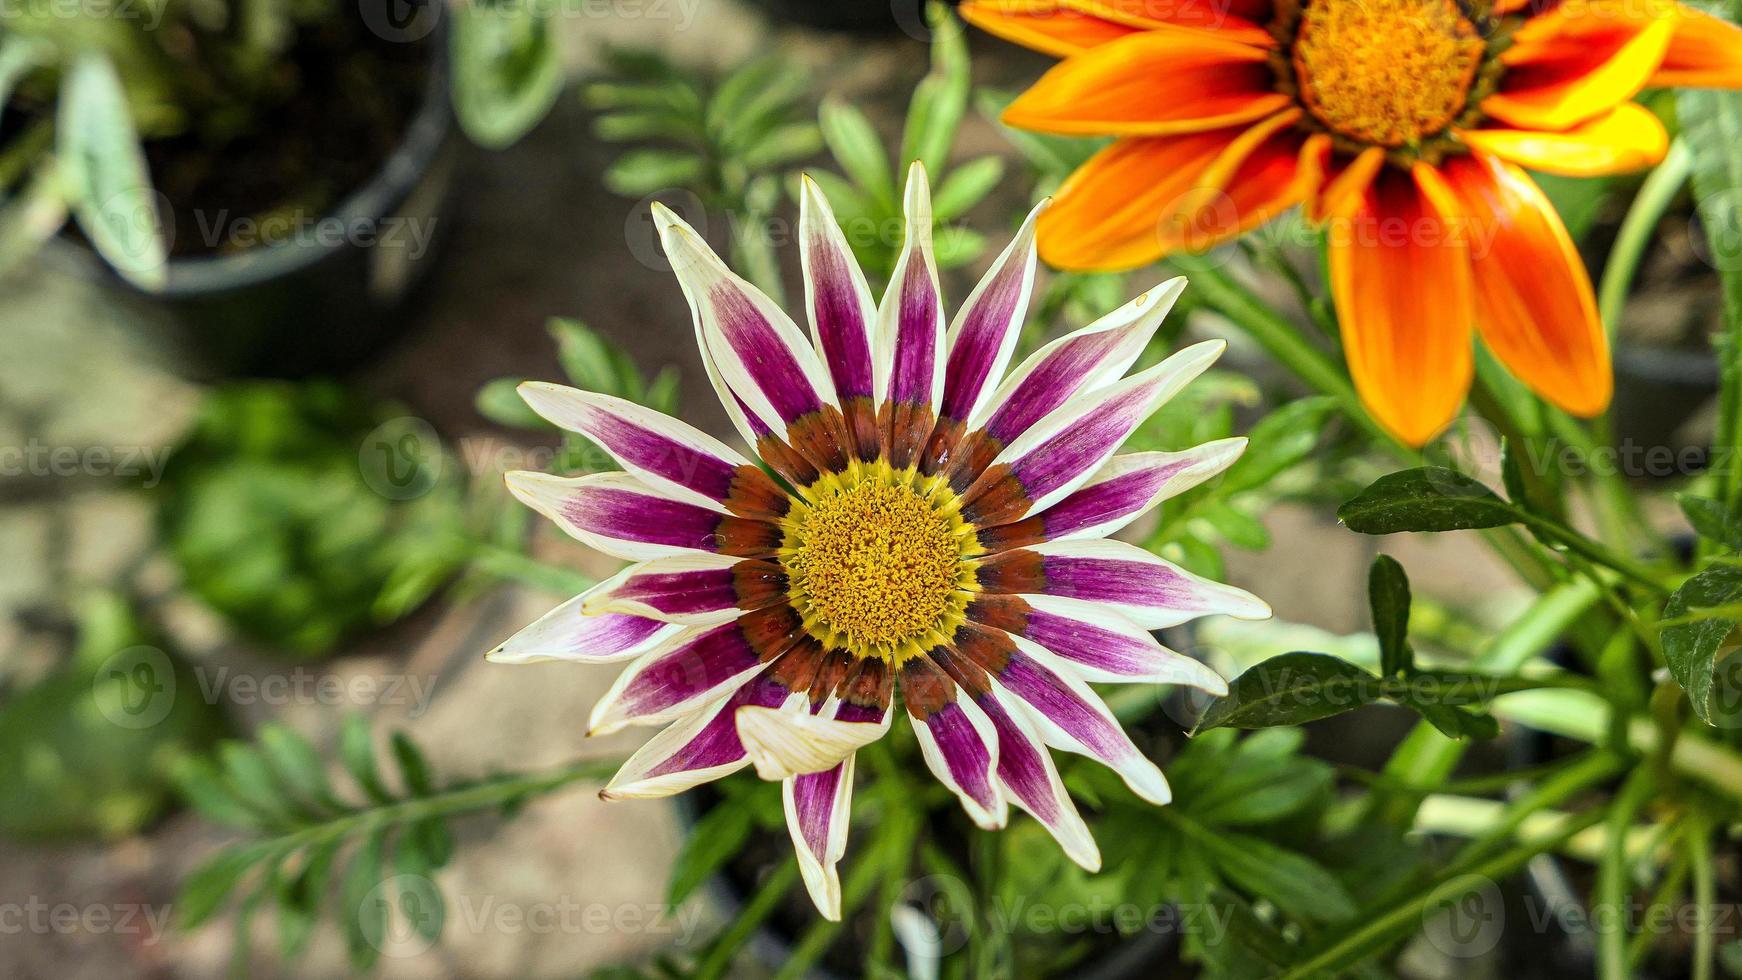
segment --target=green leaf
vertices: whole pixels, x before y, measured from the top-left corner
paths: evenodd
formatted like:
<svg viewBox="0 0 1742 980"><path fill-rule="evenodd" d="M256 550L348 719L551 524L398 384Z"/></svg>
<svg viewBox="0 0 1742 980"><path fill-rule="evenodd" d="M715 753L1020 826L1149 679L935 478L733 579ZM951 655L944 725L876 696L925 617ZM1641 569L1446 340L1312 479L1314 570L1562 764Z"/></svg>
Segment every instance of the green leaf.
<svg viewBox="0 0 1742 980"><path fill-rule="evenodd" d="M193 756L182 756L172 764L172 777L183 797L202 815L218 823L248 829L260 826L261 819L243 800L233 793L209 762Z"/></svg>
<svg viewBox="0 0 1742 980"><path fill-rule="evenodd" d="M823 101L819 111L819 121L823 138L830 151L850 179L888 214L899 213L897 188L881 140L871 123L859 109L835 98Z"/></svg>
<svg viewBox="0 0 1742 980"><path fill-rule="evenodd" d="M359 786L370 800L376 803L387 803L395 798L386 790L379 776L372 733L367 718L359 713L346 716L341 733L339 748L341 761Z"/></svg>
<svg viewBox="0 0 1742 980"><path fill-rule="evenodd" d="M693 142L696 135L691 121L668 112L653 110L630 110L600 116L594 120L593 131L599 139L606 142L632 142L657 139L663 139L686 143Z"/></svg>
<svg viewBox="0 0 1742 980"><path fill-rule="evenodd" d="M1193 818L1213 826L1247 826L1275 821L1299 811L1333 785L1333 774L1328 766L1294 756L1265 763L1244 758L1244 753L1238 753L1192 797L1181 796L1181 804ZM1295 731L1291 729L1268 729L1246 740L1274 733Z"/></svg>
<svg viewBox="0 0 1742 980"><path fill-rule="evenodd" d="M386 935L388 910L386 897L376 888L383 880L383 855L385 828L375 831L358 846L343 877L340 888L338 915L343 923L351 965L356 970L367 970L380 955L380 943Z"/></svg>
<svg viewBox="0 0 1742 980"><path fill-rule="evenodd" d="M1713 499L1687 494L1679 494L1676 499L1685 517L1700 536L1731 549L1742 549L1742 519L1727 510L1721 502Z"/></svg>
<svg viewBox="0 0 1742 980"><path fill-rule="evenodd" d="M959 217L983 199L1002 181L1005 171L1004 159L993 154L974 159L956 168L943 178L933 201L934 220L939 221L952 221Z"/></svg>
<svg viewBox="0 0 1742 980"><path fill-rule="evenodd" d="M451 860L454 850L453 840L443 821L439 818L430 817L413 823L405 830L407 838L426 855L432 869L438 869L445 866Z"/></svg>
<svg viewBox="0 0 1742 980"><path fill-rule="evenodd" d="M334 859L342 843L342 838L335 838L313 845L305 851L301 868L293 875L284 875L279 879L278 888L280 956L286 960L293 960L305 948L319 914L331 875Z"/></svg>
<svg viewBox="0 0 1742 980"><path fill-rule="evenodd" d="M1720 654L1738 621L1722 615L1664 627L1660 634L1669 671L1686 692L1697 715L1709 724L1714 724L1714 694L1722 694L1720 712L1726 720L1735 715L1736 707L1729 703L1739 692L1728 690L1714 691L1714 677ZM1710 566L1684 583L1666 602L1663 614L1665 620L1684 618L1701 609L1742 603L1742 566L1724 562Z"/></svg>
<svg viewBox="0 0 1742 980"><path fill-rule="evenodd" d="M987 240L984 235L966 227L953 226L937 229L938 234L934 242L934 256L940 269L956 268L971 263L981 256L987 246Z"/></svg>
<svg viewBox="0 0 1742 980"><path fill-rule="evenodd" d="M1274 657L1245 671L1230 686L1229 694L1213 702L1194 730L1201 732L1223 727L1262 728L1298 724L1339 714L1372 703L1381 695L1379 680L1352 663L1326 654L1295 652Z"/></svg>
<svg viewBox="0 0 1742 980"><path fill-rule="evenodd" d="M1374 630L1380 650L1381 676L1399 675L1413 667L1413 654L1407 637L1411 602L1410 585L1402 567L1394 558L1380 554L1372 563L1369 576L1369 598Z"/></svg>
<svg viewBox="0 0 1742 980"><path fill-rule="evenodd" d="M1444 531L1498 527L1521 521L1519 512L1478 481L1448 468L1429 466L1385 475L1338 509L1338 519L1352 530L1366 534L1387 534L1399 532Z"/></svg>
<svg viewBox="0 0 1742 980"><path fill-rule="evenodd" d="M751 807L729 800L712 809L696 822L673 864L668 886L667 901L672 906L678 905L743 849L756 825Z"/></svg>
<svg viewBox="0 0 1742 980"><path fill-rule="evenodd" d="M612 192L625 197L640 197L659 192L692 186L705 175L705 163L699 155L688 151L649 148L633 150L624 154L609 165L603 175L604 183Z"/></svg>
<svg viewBox="0 0 1742 980"><path fill-rule="evenodd" d="M325 765L310 743L289 727L280 723L268 723L259 730L257 737L261 749L281 783L295 792L302 802L328 811L341 809L333 797L325 772Z"/></svg>
<svg viewBox="0 0 1742 980"><path fill-rule="evenodd" d="M297 820L296 806L285 794L272 769L261 755L245 744L238 742L226 742L219 747L219 755L226 778L234 794L256 812L273 823L293 823Z"/></svg>
<svg viewBox="0 0 1742 980"><path fill-rule="evenodd" d="M547 330L557 342L559 363L570 380L578 387L620 397L630 397L638 393L624 386L620 365L626 355L620 354L609 340L580 321L564 318L552 318L547 323Z"/></svg>
<svg viewBox="0 0 1742 980"><path fill-rule="evenodd" d="M434 880L434 863L431 856L423 850L418 839L406 834L401 836L396 849L394 860L399 912L420 936L432 943L439 940L445 922L446 910L445 899Z"/></svg>
<svg viewBox="0 0 1742 980"><path fill-rule="evenodd" d="M232 892L245 874L268 854L274 845L255 843L231 846L201 864L183 880L175 908L179 924L184 929L193 929L209 918Z"/></svg>
<svg viewBox="0 0 1742 980"><path fill-rule="evenodd" d="M933 4L927 9L933 35L931 55L932 68L916 88L909 107L903 134L901 163L905 165L916 160L922 162L929 174L940 177L967 106L970 90L970 66L962 24L940 4Z"/></svg>
<svg viewBox="0 0 1742 980"><path fill-rule="evenodd" d="M1272 902L1288 915L1319 922L1338 922L1353 918L1358 913L1354 901L1339 881L1321 866L1305 856L1250 835L1205 829L1191 820L1177 818L1173 819L1230 882Z"/></svg>
<svg viewBox="0 0 1742 980"><path fill-rule="evenodd" d="M502 149L517 141L547 114L562 88L563 72L551 29L532 4L493 5L466 3L451 8L452 95L456 117L469 137L487 148Z"/></svg>
<svg viewBox="0 0 1742 980"><path fill-rule="evenodd" d="M1270 533L1261 520L1221 500L1208 500L1202 504L1197 513L1198 517L1208 523L1219 534L1231 544L1250 551L1262 551L1271 545Z"/></svg>
<svg viewBox="0 0 1742 980"><path fill-rule="evenodd" d="M1325 426L1336 410L1336 401L1328 396L1316 396L1292 401L1267 415L1254 426L1248 436L1248 446L1241 456L1228 470L1221 483L1221 493L1229 495L1261 487L1309 456L1320 440Z"/></svg>
<svg viewBox="0 0 1742 980"><path fill-rule="evenodd" d="M480 388L475 397L475 406L481 415L495 423L515 428L544 429L552 428L551 424L532 410L517 391L522 379L507 377L492 380Z"/></svg>
<svg viewBox="0 0 1742 980"><path fill-rule="evenodd" d="M1691 182L1695 204L1708 240L1710 260L1716 268L1723 288L1725 320L1731 337L1742 327L1742 210L1736 206L1742 198L1742 155L1735 149L1742 144L1742 93L1690 88L1676 92L1676 115L1681 127L1680 138L1692 152ZM1720 358L1725 390L1732 390L1739 379L1738 351L1728 350ZM1719 437L1735 436L1720 428Z"/></svg>
<svg viewBox="0 0 1742 980"><path fill-rule="evenodd" d="M1447 737L1455 739L1475 738L1488 739L1496 737L1499 732L1498 723L1492 716L1471 711L1463 707L1446 703L1415 698L1405 693L1396 698L1399 704L1415 711Z"/></svg>
<svg viewBox="0 0 1742 980"><path fill-rule="evenodd" d="M394 732L390 740L390 748L399 767L402 779L411 796L425 796L433 792L434 786L429 766L421 752L404 732Z"/></svg>
<svg viewBox="0 0 1742 980"><path fill-rule="evenodd" d="M821 132L815 124L808 122L797 122L783 125L771 131L746 150L738 161L750 171L758 171L786 165L815 155L823 148Z"/></svg>
<svg viewBox="0 0 1742 980"><path fill-rule="evenodd" d="M163 234L163 222L120 78L112 64L101 54L84 54L75 61L62 82L57 121L57 157L64 195L79 225L98 253L128 280L146 290L161 288L166 281L167 248Z"/></svg>

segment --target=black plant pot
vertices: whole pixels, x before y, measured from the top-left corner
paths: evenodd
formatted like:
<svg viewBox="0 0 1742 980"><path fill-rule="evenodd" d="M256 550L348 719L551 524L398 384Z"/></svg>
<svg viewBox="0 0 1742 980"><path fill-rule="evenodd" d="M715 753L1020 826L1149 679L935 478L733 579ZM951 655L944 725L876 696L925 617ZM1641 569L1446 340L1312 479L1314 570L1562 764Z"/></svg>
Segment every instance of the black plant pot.
<svg viewBox="0 0 1742 980"><path fill-rule="evenodd" d="M398 145L365 184L342 199L330 213L283 240L232 254L171 259L163 288L147 293L126 286L139 302L168 314L150 318L172 369L196 379L239 376L296 377L345 369L378 351L402 329L417 288L435 266L450 229L455 167L459 148L449 109L447 44L440 29L426 40L431 63L420 100Z"/></svg>

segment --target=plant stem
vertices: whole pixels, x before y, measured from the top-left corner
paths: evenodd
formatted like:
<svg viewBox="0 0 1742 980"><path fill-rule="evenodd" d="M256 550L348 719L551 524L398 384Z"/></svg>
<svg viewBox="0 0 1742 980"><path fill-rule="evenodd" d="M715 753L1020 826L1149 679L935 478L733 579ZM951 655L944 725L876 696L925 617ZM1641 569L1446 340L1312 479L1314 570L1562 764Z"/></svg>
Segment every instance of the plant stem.
<svg viewBox="0 0 1742 980"><path fill-rule="evenodd" d="M1664 159L1645 179L1623 220L1603 271L1598 292L1598 316L1611 337L1616 333L1623 308L1641 258L1667 208L1690 176L1694 157L1679 137L1671 145Z"/></svg>
<svg viewBox="0 0 1742 980"><path fill-rule="evenodd" d="M719 980L726 972L737 953L801 878L796 857L790 857L766 878L719 939L714 942L707 957L698 966L693 976L694 980Z"/></svg>
<svg viewBox="0 0 1742 980"><path fill-rule="evenodd" d="M1599 866L1599 875L1593 911L1610 910L1610 916L1594 916L1594 924L1608 918L1607 926L1598 926L1598 974L1601 980L1627 980L1630 974L1627 956L1627 930L1621 914L1627 895L1629 856L1626 846L1626 832L1656 786L1655 770L1642 766L1633 771L1609 807L1606 820L1609 836L1606 852Z"/></svg>
<svg viewBox="0 0 1742 980"><path fill-rule="evenodd" d="M1694 898L1698 917L1692 966L1692 980L1712 980L1715 948L1714 921L1716 892L1709 827L1703 817L1692 821L1693 825L1687 832L1685 841L1692 873Z"/></svg>

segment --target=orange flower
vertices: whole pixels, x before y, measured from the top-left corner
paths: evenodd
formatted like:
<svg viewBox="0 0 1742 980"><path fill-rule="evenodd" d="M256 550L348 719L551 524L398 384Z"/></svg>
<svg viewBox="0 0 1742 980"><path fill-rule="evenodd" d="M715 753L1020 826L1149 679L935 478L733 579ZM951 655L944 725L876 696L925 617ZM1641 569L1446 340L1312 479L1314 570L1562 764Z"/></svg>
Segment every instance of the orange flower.
<svg viewBox="0 0 1742 980"><path fill-rule="evenodd" d="M968 21L1008 39L1065 59L1006 109L1007 123L1040 131L1120 137L1070 176L1038 223L1040 255L1056 267L1125 270L1181 250L1202 251L1299 205L1328 228L1330 282L1354 384L1374 417L1406 443L1423 445L1453 420L1472 379L1471 332L1479 332L1495 356L1538 395L1572 413L1589 417L1606 409L1612 390L1608 350L1589 280L1561 219L1524 169L1590 177L1651 166L1665 154L1668 137L1656 117L1630 100L1645 86L1742 87L1742 29L1669 0L969 0L959 8Z"/></svg>

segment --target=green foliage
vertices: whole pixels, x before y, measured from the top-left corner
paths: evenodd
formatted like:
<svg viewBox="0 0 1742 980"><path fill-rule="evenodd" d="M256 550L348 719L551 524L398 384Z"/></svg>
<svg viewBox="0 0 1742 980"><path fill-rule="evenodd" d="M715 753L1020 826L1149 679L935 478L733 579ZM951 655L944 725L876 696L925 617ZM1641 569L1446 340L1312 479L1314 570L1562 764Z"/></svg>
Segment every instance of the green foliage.
<svg viewBox="0 0 1742 980"><path fill-rule="evenodd" d="M107 58L95 53L80 56L68 70L59 107L56 154L66 202L95 248L116 270L142 288L155 289L164 285L167 256L160 215L119 76Z"/></svg>
<svg viewBox="0 0 1742 980"><path fill-rule="evenodd" d="M203 698L195 674L140 623L124 598L105 593L88 597L79 608L79 645L73 660L43 680L11 695L0 709L0 834L16 840L116 839L135 832L162 811L171 798L170 767L178 755L202 749L222 734L225 725L221 710Z"/></svg>
<svg viewBox="0 0 1742 980"><path fill-rule="evenodd" d="M456 117L468 136L480 145L494 149L504 148L519 140L548 113L561 91L565 79L552 27L536 4L464 2L449 7L453 20L450 29L452 100Z"/></svg>
<svg viewBox="0 0 1742 980"><path fill-rule="evenodd" d="M1709 724L1721 720L1728 725L1736 710L1731 702L1739 693L1732 690L1714 691L1715 672L1721 658L1733 651L1727 644L1742 615L1742 564L1734 557L1714 563L1686 581L1666 602L1661 637L1667 668L1686 692L1696 714ZM1722 714L1714 716L1714 695L1723 695Z"/></svg>
<svg viewBox="0 0 1742 980"><path fill-rule="evenodd" d="M210 392L191 434L172 455L157 493L160 525L188 589L246 635L298 655L318 655L363 626L397 619L421 603L464 565L472 547L450 461L429 427L388 404L373 404L330 383L261 383L227 385Z"/></svg>
<svg viewBox="0 0 1742 980"><path fill-rule="evenodd" d="M1366 534L1459 530L1498 527L1521 521L1519 511L1475 479L1448 468L1430 466L1397 472L1383 477L1338 509L1337 518L1351 530Z"/></svg>

